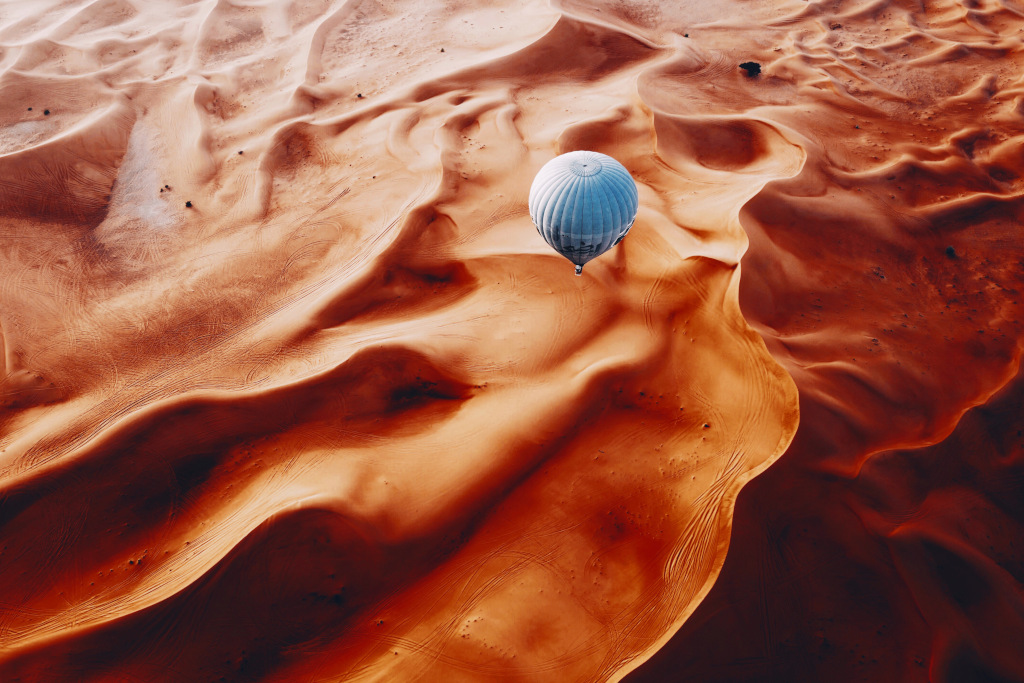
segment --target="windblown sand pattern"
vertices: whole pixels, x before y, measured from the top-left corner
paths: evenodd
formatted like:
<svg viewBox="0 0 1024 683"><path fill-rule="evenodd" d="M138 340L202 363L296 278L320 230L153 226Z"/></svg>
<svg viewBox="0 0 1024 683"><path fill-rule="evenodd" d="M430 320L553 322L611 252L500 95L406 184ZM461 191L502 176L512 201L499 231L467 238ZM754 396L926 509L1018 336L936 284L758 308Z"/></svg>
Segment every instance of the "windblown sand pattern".
<svg viewBox="0 0 1024 683"><path fill-rule="evenodd" d="M1012 2L539 2L67 0L0 4L0 605L0 681L379 681L832 680L1021 680L1023 529L1020 340L1023 9ZM641 213L625 241L587 266L582 278L537 235L526 208L531 179L552 156L584 148L614 156L638 181Z"/></svg>

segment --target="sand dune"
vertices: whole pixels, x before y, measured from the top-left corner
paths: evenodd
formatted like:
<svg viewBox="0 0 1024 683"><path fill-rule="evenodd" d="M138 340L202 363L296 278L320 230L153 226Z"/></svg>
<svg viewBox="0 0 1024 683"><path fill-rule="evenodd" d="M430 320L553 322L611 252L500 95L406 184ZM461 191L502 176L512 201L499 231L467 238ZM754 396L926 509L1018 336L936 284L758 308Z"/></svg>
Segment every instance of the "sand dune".
<svg viewBox="0 0 1024 683"><path fill-rule="evenodd" d="M765 27L765 38L783 49L761 55L768 80L793 90L794 106L775 106L760 115L803 132L806 161L799 175L770 183L741 210L741 223L750 240L740 287L741 310L796 381L800 394L801 426L785 456L739 496L730 556L716 587L678 634L630 680L1024 681L1021 550L1017 541L1024 516L1018 497L1022 478L1020 401L1022 247L1020 178L1022 133L1020 64L1024 9L1012 3L814 3ZM712 111L736 105L704 87L705 106Z"/></svg>
<svg viewBox="0 0 1024 683"><path fill-rule="evenodd" d="M1007 2L489 2L57 0L0 6L0 470L0 679L29 681L366 680L1019 680L1023 674L1020 563L1019 363L1021 64L1024 9ZM530 182L549 158L583 148L615 156L638 181L641 209L630 235L580 276L538 236L526 210Z"/></svg>
<svg viewBox="0 0 1024 683"><path fill-rule="evenodd" d="M684 147L686 121L648 106L635 85L643 74L672 60L675 48L630 27L630 15L541 4L437 9L370 3L100 3L67 4L8 18L2 35L17 55L3 84L10 129L5 155L4 341L8 366L3 444L3 678L13 680L387 679L428 678L606 679L623 675L669 637L708 590L723 562L738 488L782 453L798 423L795 387L739 313L740 207L768 181L797 173L804 154L770 123L748 123L757 141L742 159L690 162ZM537 236L525 208L535 171L555 154L580 147L616 155L639 180L645 206L628 242L581 278Z"/></svg>

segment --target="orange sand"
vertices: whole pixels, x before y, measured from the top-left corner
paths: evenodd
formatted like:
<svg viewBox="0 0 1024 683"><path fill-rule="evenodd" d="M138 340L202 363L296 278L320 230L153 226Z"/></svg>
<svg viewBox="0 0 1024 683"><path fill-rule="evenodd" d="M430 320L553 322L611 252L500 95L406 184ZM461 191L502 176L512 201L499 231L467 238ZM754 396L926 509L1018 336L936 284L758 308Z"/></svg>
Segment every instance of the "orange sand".
<svg viewBox="0 0 1024 683"><path fill-rule="evenodd" d="M1020 193L1024 8L1007 1L934 1L507 2L57 0L0 5L0 401L0 681L621 680L963 680L974 669L1011 680L1022 673L1021 547L1007 544L1024 515L1010 500L1024 478L1024 459L1006 437L1021 423L1011 384L1021 353L1018 294L1024 276ZM613 155L631 171L640 189L641 212L628 238L577 276L534 230L525 206L533 174L554 155L582 148ZM968 458L946 442L975 443L964 428L994 395L991 457L930 471L933 462ZM737 67L748 60L763 66L755 79Z"/></svg>

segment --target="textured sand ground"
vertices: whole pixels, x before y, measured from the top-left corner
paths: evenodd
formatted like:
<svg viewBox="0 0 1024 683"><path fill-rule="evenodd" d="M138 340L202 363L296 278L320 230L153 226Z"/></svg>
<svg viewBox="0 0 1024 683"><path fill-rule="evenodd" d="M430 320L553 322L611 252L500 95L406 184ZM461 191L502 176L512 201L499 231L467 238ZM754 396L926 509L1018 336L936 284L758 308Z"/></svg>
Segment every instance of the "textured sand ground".
<svg viewBox="0 0 1024 683"><path fill-rule="evenodd" d="M1022 227L1024 7L1020 2L808 2L803 11L748 30L771 83L791 89L791 106L774 106L762 115L803 132L807 160L798 176L769 184L741 210L741 223L750 240L740 288L741 309L799 385L801 426L787 453L739 496L729 557L715 588L679 633L634 680L741 681L1024 681L1024 437L1024 378L1019 374L1024 256ZM737 103L704 88L705 106L714 111ZM734 27L724 26L715 35L735 36Z"/></svg>
<svg viewBox="0 0 1024 683"><path fill-rule="evenodd" d="M102 0L0 4L0 349L4 367L0 416L0 680L374 680L1024 680L1021 529L1024 525L1020 360L1022 59L1024 8L1010 2L442 2ZM556 153L591 148L621 160L640 185L641 214L625 242L587 266L582 278L536 234L525 207L532 175ZM750 60L763 68L753 79L737 66Z"/></svg>
<svg viewBox="0 0 1024 683"><path fill-rule="evenodd" d="M552 8L545 3L431 6L414 3L100 3L4 7L6 152L3 158L5 411L2 450L4 499L3 678L11 680L479 679L596 680L620 676L667 639L710 587L724 559L738 487L780 454L794 434L798 413L795 386L739 312L737 263L746 245L738 211L766 182L798 173L804 155L783 131L763 122L737 123L748 153L724 169L688 158L686 120L645 100L637 82L678 60L678 38L632 29L627 9ZM580 147L613 154L639 179L644 207L629 242L580 277L536 235L525 208L532 175L553 155Z"/></svg>

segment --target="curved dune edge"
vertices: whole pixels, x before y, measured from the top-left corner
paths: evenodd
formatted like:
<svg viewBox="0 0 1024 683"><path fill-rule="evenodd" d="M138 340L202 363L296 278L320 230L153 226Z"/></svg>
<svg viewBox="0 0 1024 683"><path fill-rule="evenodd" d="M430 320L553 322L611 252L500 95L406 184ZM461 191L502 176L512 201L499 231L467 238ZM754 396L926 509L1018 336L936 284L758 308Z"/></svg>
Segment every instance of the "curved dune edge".
<svg viewBox="0 0 1024 683"><path fill-rule="evenodd" d="M618 680L664 644L702 601L726 559L737 492L785 451L800 421L796 385L740 313L740 260L748 246L739 215L768 185L798 176L807 162L802 135L755 110L698 112L659 81L707 71L731 90L750 84L708 49L682 45L653 15L575 3L496 3L456 13L405 6L328 0L243 7L214 0L164 8L121 0L69 6L46 17L13 7L0 20L6 65L0 111L16 128L4 140L4 159L31 158L25 193L2 195L0 331L5 370L0 428L0 678L7 680L400 680L420 677L525 680ZM628 238L579 277L539 239L525 212L534 173L555 154L583 147L610 154L627 166L640 185L641 212Z"/></svg>
<svg viewBox="0 0 1024 683"><path fill-rule="evenodd" d="M726 561L731 540L736 501L741 490L752 480L759 476L773 464L787 451L799 426L799 410L787 422L787 430L773 453L763 462L734 480L723 495L719 529L718 553L705 582L694 595L691 603L677 615L676 621L669 626L660 638L610 677L610 681L621 681L643 665L656 653L670 643L681 627L697 609L714 586ZM795 383L790 390L796 399L797 390Z"/></svg>

